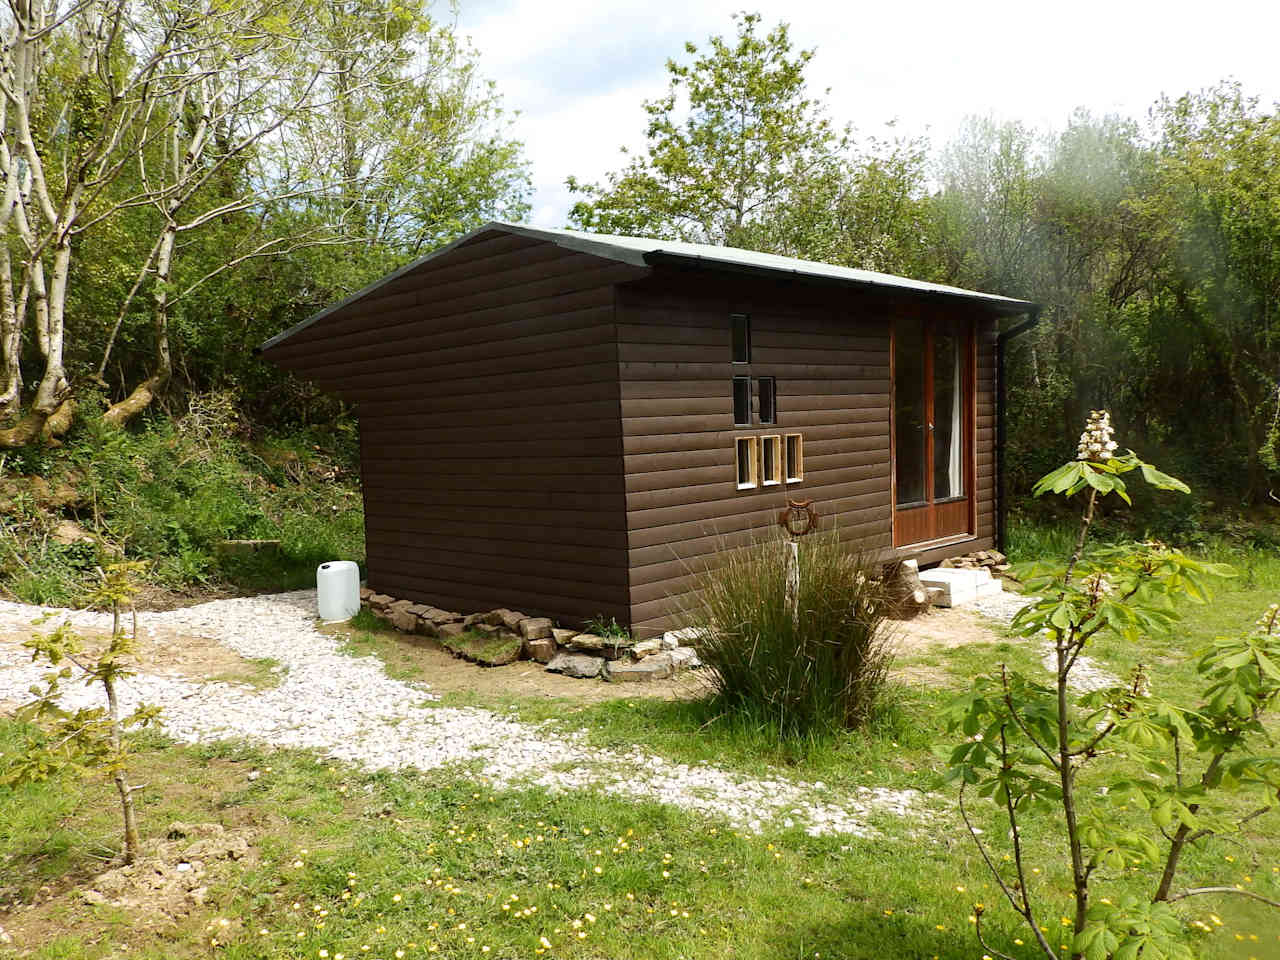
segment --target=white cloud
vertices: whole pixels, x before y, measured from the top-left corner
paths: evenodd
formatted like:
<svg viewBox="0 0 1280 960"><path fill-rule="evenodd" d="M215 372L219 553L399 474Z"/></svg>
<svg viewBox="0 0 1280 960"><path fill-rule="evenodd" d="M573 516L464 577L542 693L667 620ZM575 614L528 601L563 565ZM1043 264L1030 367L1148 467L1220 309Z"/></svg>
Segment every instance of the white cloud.
<svg viewBox="0 0 1280 960"><path fill-rule="evenodd" d="M1222 0L1212 5L1186 0L1078 0L1073 5L1030 2L789 2L764 1L746 6L761 11L767 24L789 21L797 48L818 48L808 74L815 94L830 87L826 100L833 118L868 134L884 132L883 122L897 118L897 131L946 140L968 114L989 114L1038 126L1062 126L1073 107L1140 117L1161 93L1176 95L1233 77L1266 101L1280 100L1280 77L1273 41L1280 32L1280 6L1255 0ZM512 132L526 143L535 178L534 224L563 226L570 199L562 184L569 174L590 182L621 165L618 148L643 146L643 100L660 95L666 88L665 60L683 57L683 43L734 32L730 14L744 4L725 0L686 0L678 4L657 4L649 0L564 0L551 4L529 0L462 0L460 27L480 50L482 71L496 82L509 108L520 111Z"/></svg>

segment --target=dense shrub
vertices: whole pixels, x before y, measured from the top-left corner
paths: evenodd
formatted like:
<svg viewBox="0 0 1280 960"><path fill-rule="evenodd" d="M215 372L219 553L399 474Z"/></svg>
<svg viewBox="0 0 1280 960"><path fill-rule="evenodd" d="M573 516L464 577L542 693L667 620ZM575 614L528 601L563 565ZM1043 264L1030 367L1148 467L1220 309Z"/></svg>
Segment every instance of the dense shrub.
<svg viewBox="0 0 1280 960"><path fill-rule="evenodd" d="M54 486L75 488L77 501L60 509L42 508L33 497L12 500L0 509L0 589L31 603L73 603L93 573L120 552L125 558L148 560L150 583L175 591L285 589L313 584L316 565L334 559L364 560L363 518L350 424L337 423L326 432L258 437L237 419L235 398L224 393L192 398L188 412L174 420L159 418L126 431L106 427L90 415L82 420L62 448L38 447L20 451L0 468L0 479L20 480L33 467ZM219 542L236 538L281 540L280 552L236 557L219 552ZM61 519L73 519L96 539L64 546L49 535Z"/></svg>
<svg viewBox="0 0 1280 960"><path fill-rule="evenodd" d="M704 673L720 708L755 724L776 730L780 737L809 736L857 726L871 715L882 691L890 661L882 589L875 575L879 569L869 559L850 552L834 534L815 534L800 544L797 618L791 615L786 590L786 544L780 536L766 538L746 548L722 551L716 561L698 578L698 587L683 603L682 620L700 633L699 653L710 669Z"/></svg>

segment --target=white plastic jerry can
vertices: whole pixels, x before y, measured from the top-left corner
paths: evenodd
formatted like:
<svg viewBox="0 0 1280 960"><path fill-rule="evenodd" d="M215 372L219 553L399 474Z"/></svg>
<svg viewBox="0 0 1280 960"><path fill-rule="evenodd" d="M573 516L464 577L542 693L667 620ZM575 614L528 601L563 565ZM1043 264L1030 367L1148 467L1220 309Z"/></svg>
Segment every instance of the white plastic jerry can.
<svg viewBox="0 0 1280 960"><path fill-rule="evenodd" d="M358 564L352 561L332 561L320 565L317 569L317 594L319 619L328 622L338 622L350 619L358 613L360 608Z"/></svg>

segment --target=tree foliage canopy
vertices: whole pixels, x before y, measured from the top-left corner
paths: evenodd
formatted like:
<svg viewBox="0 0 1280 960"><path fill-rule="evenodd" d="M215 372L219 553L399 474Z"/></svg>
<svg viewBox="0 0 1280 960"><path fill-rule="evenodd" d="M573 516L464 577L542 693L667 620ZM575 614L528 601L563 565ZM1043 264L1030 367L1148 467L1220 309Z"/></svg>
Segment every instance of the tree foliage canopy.
<svg viewBox="0 0 1280 960"><path fill-rule="evenodd" d="M794 51L786 24L761 35L759 14L736 15L736 38L711 37L704 52L691 42L685 45L692 64L668 60L669 88L664 96L646 103L648 149L603 184L583 184L571 178L569 188L585 197L572 208L571 219L582 228L607 233L634 234L748 247L769 239L769 224L800 199L806 185L834 166L847 138L833 127L819 103L807 95L804 71L814 52Z"/></svg>
<svg viewBox="0 0 1280 960"><path fill-rule="evenodd" d="M0 224L0 419L16 423L0 432L0 446L20 446L67 429L76 396L107 402L106 422L123 424L177 385L196 389L261 386L278 378L249 359L253 343L426 248L494 217L520 219L527 209L528 175L519 144L508 137L498 93L476 73L475 53L420 0L260 0L174 4L159 0L15 0L0 23L0 168L6 201Z"/></svg>

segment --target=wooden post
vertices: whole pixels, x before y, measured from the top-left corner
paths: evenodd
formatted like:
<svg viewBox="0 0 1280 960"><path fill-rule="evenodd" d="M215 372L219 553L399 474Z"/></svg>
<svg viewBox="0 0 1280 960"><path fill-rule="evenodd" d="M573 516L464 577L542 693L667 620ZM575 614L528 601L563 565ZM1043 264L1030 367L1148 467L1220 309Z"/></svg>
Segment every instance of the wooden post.
<svg viewBox="0 0 1280 960"><path fill-rule="evenodd" d="M794 536L789 535L789 540L785 543L786 589L786 602L793 622L798 620L799 569L798 552L798 539Z"/></svg>
<svg viewBox="0 0 1280 960"><path fill-rule="evenodd" d="M779 512L778 523L786 532L788 540L784 545L785 555L785 598L793 622L799 619L799 596L800 580L798 550L799 539L812 531L817 521L817 513L812 500L800 501L789 501L787 507Z"/></svg>

